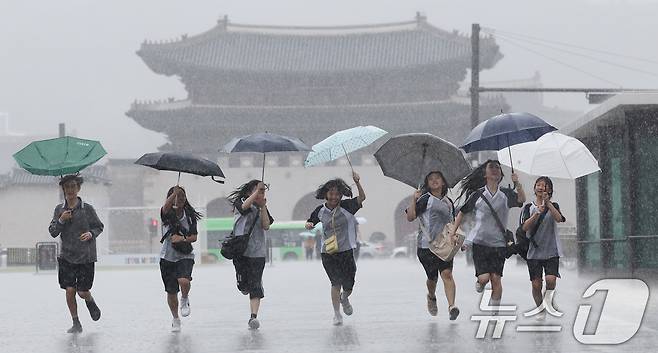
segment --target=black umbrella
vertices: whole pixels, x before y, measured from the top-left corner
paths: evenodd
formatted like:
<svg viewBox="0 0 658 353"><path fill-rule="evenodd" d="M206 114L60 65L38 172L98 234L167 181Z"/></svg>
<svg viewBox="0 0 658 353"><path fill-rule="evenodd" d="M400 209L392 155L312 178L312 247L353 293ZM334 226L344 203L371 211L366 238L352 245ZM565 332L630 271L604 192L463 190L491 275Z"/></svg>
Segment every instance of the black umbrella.
<svg viewBox="0 0 658 353"><path fill-rule="evenodd" d="M430 171L441 171L451 188L462 178L470 172L470 168L461 151L451 143L429 133L411 133L396 136L390 139L376 151L375 156L382 170L384 175L416 188Z"/></svg>
<svg viewBox="0 0 658 353"><path fill-rule="evenodd" d="M156 153L148 153L139 158L135 163L136 164L147 166L155 169L179 172L177 185L180 181L180 173L187 173L202 176L211 176L213 181L223 184L225 181L215 179L216 177L225 178L224 174L217 164L207 159L199 157L193 154L177 152L160 152Z"/></svg>
<svg viewBox="0 0 658 353"><path fill-rule="evenodd" d="M265 154L269 152L282 152L305 151L311 151L311 148L299 139L265 132L266 133L258 133L235 138L225 145L221 151L227 153L248 152L263 153L262 177L260 181L264 181L265 158Z"/></svg>

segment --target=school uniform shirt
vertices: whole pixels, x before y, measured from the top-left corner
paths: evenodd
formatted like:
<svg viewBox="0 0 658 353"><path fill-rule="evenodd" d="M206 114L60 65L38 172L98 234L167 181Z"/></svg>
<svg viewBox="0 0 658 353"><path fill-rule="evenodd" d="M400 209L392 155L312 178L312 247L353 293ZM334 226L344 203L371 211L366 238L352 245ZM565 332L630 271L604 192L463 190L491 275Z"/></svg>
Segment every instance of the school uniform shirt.
<svg viewBox="0 0 658 353"><path fill-rule="evenodd" d="M266 257L266 248L265 235L266 231L263 229L260 217L254 225L255 217L259 216L260 210L256 205L252 203L251 207L244 210L242 208L245 199L239 199L234 204L234 223L233 234L237 236L243 236L247 235L253 223L253 229L248 244L247 248L243 256L254 258ZM275 221L267 209L269 219L271 224Z"/></svg>
<svg viewBox="0 0 658 353"><path fill-rule="evenodd" d="M77 264L83 264L97 262L96 238L102 233L104 226L98 217L93 207L78 197L78 202L75 208L72 209L72 218L64 223L59 222L59 218L63 212L69 208L66 203L57 205L54 210L53 217L49 226L49 233L54 238L60 235L61 243L61 252L60 257L70 263ZM81 241L80 236L86 232L92 233L92 238L87 241Z"/></svg>
<svg viewBox="0 0 658 353"><path fill-rule="evenodd" d="M528 250L528 259L541 260L545 260L554 257L563 256L561 243L557 227L557 223L549 210L542 220L533 237L534 242L538 245L535 247L531 241ZM530 216L538 212L539 208L534 202L530 204L530 209L529 216ZM560 210L559 205L555 202L552 203L559 212ZM528 237L533 234L530 234L536 225L527 233ZM523 217L521 221L525 222L529 217ZM562 216L562 223L567 219L560 213Z"/></svg>
<svg viewBox="0 0 658 353"><path fill-rule="evenodd" d="M307 221L315 225L322 221L323 231L322 239L325 240L335 234L337 238L338 246L338 252L348 251L357 247L357 227L358 223L355 214L362 206L356 197L351 199L341 200L338 206L334 210L330 209L324 204L316 208L312 213L310 217ZM326 253L325 245L323 240L321 248L321 253Z"/></svg>
<svg viewBox="0 0 658 353"><path fill-rule="evenodd" d="M420 196L416 202L415 209L418 220L424 226L418 231L417 248L429 248L429 242L434 240L442 231L445 226L453 220L454 210L452 203L446 195L442 198L438 198L428 192ZM429 234L423 233L424 228Z"/></svg>
<svg viewBox="0 0 658 353"><path fill-rule="evenodd" d="M483 199L475 192L469 198L460 210L463 214L474 213L474 225L468 233L465 241L484 246L493 247L506 247L506 241L502 232L491 211L491 209ZM503 225L507 225L508 213L509 209L513 207L520 207L524 205L517 201L518 197L517 193L508 188L499 188L493 195L486 186L480 189L483 195L491 204Z"/></svg>
<svg viewBox="0 0 658 353"><path fill-rule="evenodd" d="M163 241L160 254L160 258L171 262L176 262L182 259L194 259L194 250L189 254L183 254L175 250L172 245L171 236L167 236ZM186 212L184 210L179 220L180 224L184 234L198 234L196 219L191 217L189 223ZM165 215L163 214L161 208L161 220L163 227L163 234L165 234L171 229L165 222ZM167 215L167 217L175 217L175 212L172 208L173 215Z"/></svg>

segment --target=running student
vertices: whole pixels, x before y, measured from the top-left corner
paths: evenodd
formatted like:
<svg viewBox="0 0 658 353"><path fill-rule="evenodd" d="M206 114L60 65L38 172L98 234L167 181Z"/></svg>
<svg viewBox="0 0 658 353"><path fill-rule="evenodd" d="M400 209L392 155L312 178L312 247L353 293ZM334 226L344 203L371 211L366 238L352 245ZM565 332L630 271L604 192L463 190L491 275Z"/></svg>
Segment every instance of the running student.
<svg viewBox="0 0 658 353"><path fill-rule="evenodd" d="M534 188L535 200L525 205L522 212L521 221L523 229L531 240L528 249L527 264L532 287L532 296L538 308L543 304L553 309L553 297L557 279L559 276L559 261L562 251L557 224L566 221L560 210L559 203L550 201L553 195L553 184L550 178L542 176L535 181ZM541 320L545 318L545 311L541 310L536 319ZM545 273L546 291L542 297L543 277Z"/></svg>
<svg viewBox="0 0 658 353"><path fill-rule="evenodd" d="M238 290L245 295L249 294L249 300L251 313L248 323L249 329L257 329L261 326L257 317L261 300L264 296L264 290L262 282L262 278L266 260L266 243L265 238L266 232L274 221L267 208L266 187L261 180L251 180L238 188L229 195L228 200L233 206L235 219L233 233L237 236L250 236L245 253L240 256L234 257L233 262L235 270Z"/></svg>
<svg viewBox="0 0 658 353"><path fill-rule="evenodd" d="M66 332L71 333L82 333L82 326L78 317L76 293L84 300L93 321L100 320L101 312L90 291L93 285L95 270L95 263L97 259L96 238L100 235L104 228L94 209L90 204L86 203L78 196L84 179L77 175L68 175L61 178L59 183L65 196L65 202L56 206L49 228L50 235L54 238L60 236L62 249L58 261L58 279L61 288L65 290L66 302L74 325Z"/></svg>
<svg viewBox="0 0 658 353"><path fill-rule="evenodd" d="M518 193L508 188L498 188L504 176L499 162L495 160L488 160L465 177L462 182L462 189L459 198L466 196L466 202L459 210L451 236L461 224L466 214L474 215L475 225L468 233L462 251L471 245L477 280L475 286L478 293L482 292L486 283L491 282L492 292L490 306L499 307L502 296L502 281L504 264L509 252L508 246L513 243L513 239L507 239L496 218L505 226L507 222L509 209L513 207L521 207L526 199L521 185L516 174L512 173L512 180L517 189Z"/></svg>
<svg viewBox="0 0 658 353"><path fill-rule="evenodd" d="M163 230L162 246L160 256L160 272L167 296L167 302L172 315L172 332L179 332L181 328L181 321L178 313L179 309L178 291L181 291L180 306L180 316L187 317L191 312L189 294L191 287L192 273L195 262L191 244L197 241L197 222L202 216L188 201L185 190L179 186L175 186L168 189L166 201L161 209L161 215ZM186 246L189 250L184 250Z"/></svg>
<svg viewBox="0 0 658 353"><path fill-rule="evenodd" d="M317 189L315 195L316 199L324 199L325 203L317 207L312 213L306 224L306 229L312 229L317 223L322 222L323 229L321 251L322 263L331 283L331 299L334 311L333 325L342 325L343 319L339 309L342 304L344 314L350 316L353 312L353 308L348 298L352 293L355 281L356 265L354 254L354 250L357 246L357 221L354 215L361 208L366 196L360 181L360 176L353 171L353 179L356 184L359 193L358 197L352 198L352 190L343 180L339 178L328 181ZM351 198L343 200L343 196Z"/></svg>
<svg viewBox="0 0 658 353"><path fill-rule="evenodd" d="M441 171L431 171L425 178L422 187L414 193L411 204L406 210L406 216L409 223L419 218L419 228L417 244L417 256L424 269L427 276L426 284L428 292L427 297L427 308L430 315L436 316L438 312L436 293L437 280L440 274L444 286L444 290L448 303L448 311L450 320L455 320L459 314L459 309L455 304L456 286L452 275L453 261L443 261L429 250L429 242L434 240L443 230L444 226L454 220L454 209L453 202L446 196L448 189L448 184Z"/></svg>

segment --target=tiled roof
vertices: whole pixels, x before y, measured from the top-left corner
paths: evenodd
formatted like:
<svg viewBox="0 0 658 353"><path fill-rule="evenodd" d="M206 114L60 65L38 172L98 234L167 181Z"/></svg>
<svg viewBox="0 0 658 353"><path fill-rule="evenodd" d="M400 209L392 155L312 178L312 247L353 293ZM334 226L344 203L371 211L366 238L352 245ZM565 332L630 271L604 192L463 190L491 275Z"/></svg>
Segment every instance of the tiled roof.
<svg viewBox="0 0 658 353"><path fill-rule="evenodd" d="M179 40L167 42L144 42L137 54L157 73L169 75L178 74L188 69L246 72L328 72L376 70L438 65L448 62L463 62L464 67L470 65L471 42L468 36L442 30L427 24L422 16L415 21L381 25L342 27L288 27L252 26L228 23L228 20L220 21L215 28L196 36L184 36ZM492 67L500 57L497 46L492 38L483 38L481 46L482 68Z"/></svg>

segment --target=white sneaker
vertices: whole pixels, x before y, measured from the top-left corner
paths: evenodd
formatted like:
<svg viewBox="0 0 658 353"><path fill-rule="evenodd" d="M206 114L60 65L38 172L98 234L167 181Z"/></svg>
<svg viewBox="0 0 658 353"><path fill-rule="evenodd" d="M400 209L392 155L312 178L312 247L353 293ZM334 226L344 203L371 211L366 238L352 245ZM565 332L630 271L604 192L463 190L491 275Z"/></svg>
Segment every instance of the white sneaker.
<svg viewBox="0 0 658 353"><path fill-rule="evenodd" d="M343 319L341 315L337 313L334 317L333 320L333 325L335 326L339 326L343 324Z"/></svg>
<svg viewBox="0 0 658 353"><path fill-rule="evenodd" d="M181 330L181 322L180 318L176 318L172 320L172 325L171 332L180 332Z"/></svg>
<svg viewBox="0 0 658 353"><path fill-rule="evenodd" d="M189 316L191 312L190 306L189 303L189 297L185 298L182 297L180 303L180 311L182 316L185 317Z"/></svg>
<svg viewBox="0 0 658 353"><path fill-rule="evenodd" d="M481 293L484 291L484 287L486 286L482 285L479 281L476 281L475 285L475 289L477 293Z"/></svg>
<svg viewBox="0 0 658 353"><path fill-rule="evenodd" d="M341 293L340 298L340 302L342 306L343 310L344 313L348 316L352 315L353 313L353 308L351 304L348 299L348 297L344 296L344 293Z"/></svg>

